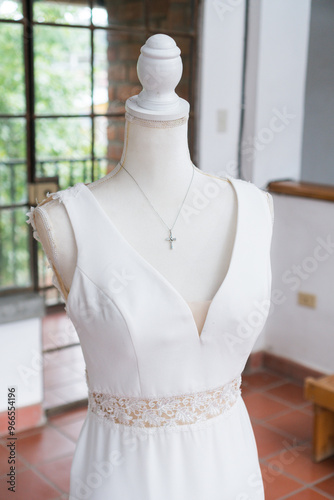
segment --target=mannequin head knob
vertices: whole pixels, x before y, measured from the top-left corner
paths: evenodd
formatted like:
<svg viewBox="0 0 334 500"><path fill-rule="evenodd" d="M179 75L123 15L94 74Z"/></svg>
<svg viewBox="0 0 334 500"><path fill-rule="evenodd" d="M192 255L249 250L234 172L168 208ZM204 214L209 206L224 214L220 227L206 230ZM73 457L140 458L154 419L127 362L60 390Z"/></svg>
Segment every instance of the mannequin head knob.
<svg viewBox="0 0 334 500"><path fill-rule="evenodd" d="M175 92L175 88L181 79L183 66L180 54L181 52L172 38L164 34L157 34L150 37L141 49L141 53L138 60L137 67L138 76L143 88L137 99L137 104L142 108L154 111L171 111L177 107L179 98Z"/></svg>
<svg viewBox="0 0 334 500"><path fill-rule="evenodd" d="M175 88L181 79L183 66L180 54L181 52L172 38L164 34L157 34L150 37L141 48L141 53L138 60L137 67L138 77L144 89L137 95L133 96L126 100L125 107L126 111L131 115L143 119L147 119L155 121L168 120L176 120L189 116L190 105L186 100L179 97L175 92Z"/></svg>

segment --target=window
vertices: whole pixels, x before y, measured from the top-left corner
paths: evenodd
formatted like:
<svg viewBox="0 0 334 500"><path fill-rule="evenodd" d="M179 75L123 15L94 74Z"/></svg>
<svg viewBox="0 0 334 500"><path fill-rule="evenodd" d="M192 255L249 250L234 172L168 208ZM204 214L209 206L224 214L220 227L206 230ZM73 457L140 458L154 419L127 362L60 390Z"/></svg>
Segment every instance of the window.
<svg viewBox="0 0 334 500"><path fill-rule="evenodd" d="M198 1L127 0L63 1L4 0L0 5L0 83L1 87L0 108L0 294L33 289L44 295L46 306L61 304L61 297L51 281L51 272L48 268L41 244L32 238L31 229L26 223L26 213L29 208L28 185L42 178L58 178L60 190L79 182L91 182L105 175L117 164L122 152L124 127L124 105L127 98L140 92L141 88L137 77L136 66L141 47L149 36L156 33L165 33L173 37L182 51L183 75L176 92L190 102L189 139L190 150L195 163L194 138L195 107L194 102L197 77Z"/></svg>

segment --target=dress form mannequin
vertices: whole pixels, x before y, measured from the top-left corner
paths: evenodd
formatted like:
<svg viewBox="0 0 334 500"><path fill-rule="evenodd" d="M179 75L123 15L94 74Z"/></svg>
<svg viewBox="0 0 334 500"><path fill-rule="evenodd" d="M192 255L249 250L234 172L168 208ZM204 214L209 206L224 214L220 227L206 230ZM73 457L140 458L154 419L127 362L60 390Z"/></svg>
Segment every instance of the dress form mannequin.
<svg viewBox="0 0 334 500"><path fill-rule="evenodd" d="M189 193L173 230L174 244L172 250L167 239L169 235L168 230L141 191L138 184L166 224L171 228L194 173L187 142L188 103L176 95L174 90L182 74L182 62L174 40L165 35L154 35L146 42L138 63L138 74L144 89L140 95L129 99L126 104L126 123L123 153L119 165L111 172L102 178L88 185L101 207L126 239L142 257L163 275L188 303L193 314L200 334L210 302L228 272L235 238L238 210L238 201L232 184L227 180L208 175L196 168ZM55 200L47 199L37 206L33 213L35 228L49 261L52 266L65 299L70 289L76 262L77 251L73 232L65 207ZM136 179L137 185L128 173Z"/></svg>

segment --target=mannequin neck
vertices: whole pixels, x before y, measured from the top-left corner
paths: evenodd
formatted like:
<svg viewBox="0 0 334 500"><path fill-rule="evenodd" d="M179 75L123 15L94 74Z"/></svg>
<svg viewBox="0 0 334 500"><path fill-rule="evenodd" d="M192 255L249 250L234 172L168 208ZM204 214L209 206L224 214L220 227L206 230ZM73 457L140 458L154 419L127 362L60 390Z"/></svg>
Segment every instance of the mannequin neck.
<svg viewBox="0 0 334 500"><path fill-rule="evenodd" d="M134 176L139 183L143 181L146 186L149 186L148 178L155 188L168 185L170 180L177 180L182 182L182 177L189 181L189 174L192 169L192 162L190 156L188 144L188 118L172 121L174 122L158 122L155 124L146 120L134 119L130 116L126 118L125 127L125 133L124 146L121 161L122 165Z"/></svg>

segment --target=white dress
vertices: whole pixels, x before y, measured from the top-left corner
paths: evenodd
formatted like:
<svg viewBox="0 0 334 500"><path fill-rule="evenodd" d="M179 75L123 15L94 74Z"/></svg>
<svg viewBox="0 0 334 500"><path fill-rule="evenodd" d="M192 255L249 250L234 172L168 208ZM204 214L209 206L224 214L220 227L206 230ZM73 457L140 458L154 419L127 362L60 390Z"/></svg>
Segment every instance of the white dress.
<svg viewBox="0 0 334 500"><path fill-rule="evenodd" d="M250 352L267 319L270 304L271 282L270 250L272 234L272 220L265 192L251 183L228 176L237 196L238 204L237 227L232 256L227 274L210 305L201 335L198 330L189 305L171 284L128 243L112 222L89 187L82 183L49 195L65 204L72 225L78 249L78 259L69 295L66 302L66 310L78 333L86 365L89 407L77 443L71 469L70 500L264 500L264 492L255 438L249 416L240 391L241 375Z"/></svg>

